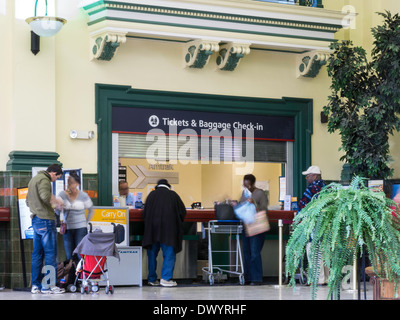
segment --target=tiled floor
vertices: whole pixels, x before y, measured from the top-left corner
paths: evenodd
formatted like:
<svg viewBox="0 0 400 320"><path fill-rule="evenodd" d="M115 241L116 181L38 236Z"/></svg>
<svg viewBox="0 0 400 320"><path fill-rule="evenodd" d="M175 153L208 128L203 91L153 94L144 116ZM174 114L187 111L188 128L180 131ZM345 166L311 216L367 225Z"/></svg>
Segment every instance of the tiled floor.
<svg viewBox="0 0 400 320"><path fill-rule="evenodd" d="M0 290L0 300L106 300L189 300L193 301L208 300L214 301L219 300L281 300L311 300L310 287L298 285L294 289L290 287L284 286L280 287L276 285L246 286L233 285L197 286L190 286L183 285L171 288L142 286L144 287L133 286L129 287L116 287L114 294L106 294L102 287L98 293L81 294L80 292L75 293L53 294L49 295L43 294L32 294L29 292L16 291L8 289ZM347 291L343 290L341 293L341 300L358 300L358 291ZM319 287L317 300L326 300L328 297L328 286ZM367 283L367 300L372 300L372 289L371 285ZM361 299L364 299L364 293L361 291Z"/></svg>

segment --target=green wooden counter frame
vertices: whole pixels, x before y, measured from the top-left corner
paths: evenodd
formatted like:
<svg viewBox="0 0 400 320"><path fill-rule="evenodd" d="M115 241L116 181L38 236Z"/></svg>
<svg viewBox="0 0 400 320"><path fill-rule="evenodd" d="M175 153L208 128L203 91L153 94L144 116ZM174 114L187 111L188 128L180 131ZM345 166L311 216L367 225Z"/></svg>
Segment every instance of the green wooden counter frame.
<svg viewBox="0 0 400 320"><path fill-rule="evenodd" d="M194 111L231 113L269 116L293 116L295 123L295 140L293 150L293 186L294 196L300 197L306 186L306 180L302 179L301 172L311 166L311 136L313 132L313 99L283 97L282 99L274 99L208 94L137 89L130 86L103 84L95 84L95 121L97 125L98 143L98 197L100 206L107 206L112 205L112 107L117 106L139 108L149 108Z"/></svg>

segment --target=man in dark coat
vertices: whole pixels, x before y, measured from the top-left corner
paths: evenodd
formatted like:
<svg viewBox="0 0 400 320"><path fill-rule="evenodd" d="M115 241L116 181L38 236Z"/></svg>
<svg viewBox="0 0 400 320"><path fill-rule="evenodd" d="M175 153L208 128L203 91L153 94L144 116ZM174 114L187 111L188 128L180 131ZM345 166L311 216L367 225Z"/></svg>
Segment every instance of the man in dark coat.
<svg viewBox="0 0 400 320"><path fill-rule="evenodd" d="M176 254L182 250L183 230L183 223L186 213L185 207L181 199L177 193L171 190L171 187L166 179L159 180L155 189L147 197L143 213L144 223L144 228L143 247L147 249L148 259L148 285L177 286L176 282L172 280L173 272L176 259ZM157 266L157 255L161 247L164 259L162 268L160 284L157 280L156 268Z"/></svg>

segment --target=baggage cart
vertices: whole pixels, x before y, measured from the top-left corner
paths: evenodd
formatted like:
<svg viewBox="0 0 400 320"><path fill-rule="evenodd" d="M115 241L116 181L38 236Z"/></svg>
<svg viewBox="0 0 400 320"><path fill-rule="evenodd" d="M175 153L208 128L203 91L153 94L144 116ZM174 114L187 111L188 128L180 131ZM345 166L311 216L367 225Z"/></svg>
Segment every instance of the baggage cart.
<svg viewBox="0 0 400 320"><path fill-rule="evenodd" d="M238 276L240 285L244 285L243 262L240 243L240 236L243 230L243 223L239 220L210 220L208 223L208 266L201 269L208 274L208 278L210 285L214 284L216 275L222 275L223 272L233 274ZM234 235L236 239L236 249L234 250L212 250L212 234L226 234L232 236ZM234 262L234 264L220 265L213 264L213 253L217 254L220 253L229 253L229 263Z"/></svg>

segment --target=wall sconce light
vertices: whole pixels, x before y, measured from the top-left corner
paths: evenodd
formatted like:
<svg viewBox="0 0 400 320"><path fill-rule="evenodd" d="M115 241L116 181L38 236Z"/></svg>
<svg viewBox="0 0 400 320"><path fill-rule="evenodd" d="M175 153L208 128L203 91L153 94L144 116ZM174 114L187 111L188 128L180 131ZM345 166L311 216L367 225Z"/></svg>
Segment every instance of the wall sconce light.
<svg viewBox="0 0 400 320"><path fill-rule="evenodd" d="M47 16L47 0L45 0L46 8L45 16L36 16L38 0L36 0L35 7L34 17L27 18L25 21L29 24L32 30L31 33L31 51L35 56L40 50L40 37L50 37L56 35L67 21L65 19L57 17L51 17Z"/></svg>
<svg viewBox="0 0 400 320"><path fill-rule="evenodd" d="M320 115L321 119L321 123L323 124L328 123L328 115L327 117L323 111L322 110Z"/></svg>
<svg viewBox="0 0 400 320"><path fill-rule="evenodd" d="M93 139L94 137L94 131L87 131L71 130L70 133L70 138L73 139L87 139L85 140Z"/></svg>

